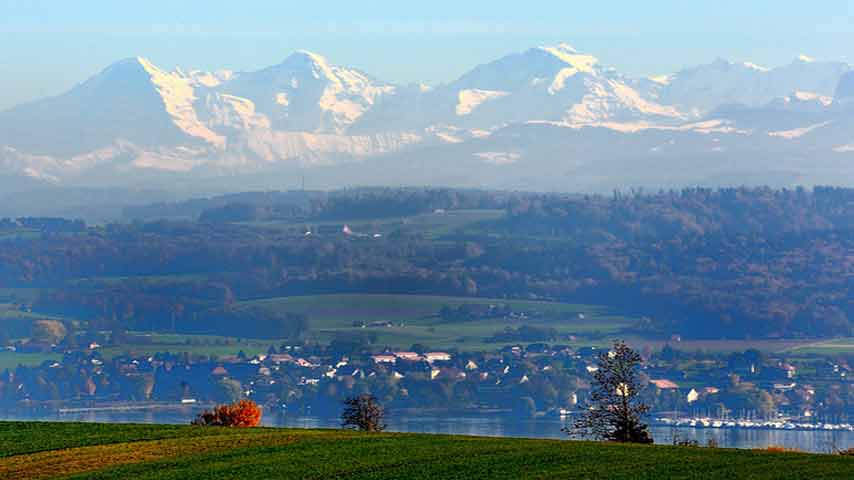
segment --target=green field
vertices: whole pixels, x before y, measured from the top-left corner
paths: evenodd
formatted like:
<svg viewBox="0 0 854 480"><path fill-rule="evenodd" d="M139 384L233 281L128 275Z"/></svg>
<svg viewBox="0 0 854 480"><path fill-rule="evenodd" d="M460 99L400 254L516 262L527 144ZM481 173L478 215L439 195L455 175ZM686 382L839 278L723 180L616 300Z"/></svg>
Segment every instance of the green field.
<svg viewBox="0 0 854 480"><path fill-rule="evenodd" d="M768 353L781 353L793 351L797 351L806 345L809 341L790 339L727 340L685 340L678 342L673 342L665 340L661 340L634 338L628 338L627 341L634 347L639 348L648 347L654 350L659 350L668 344L681 351L692 352L717 352L721 353L740 352L750 349L754 349Z"/></svg>
<svg viewBox="0 0 854 480"><path fill-rule="evenodd" d="M173 353L188 353L192 355L223 357L235 355L242 350L246 355L251 356L267 352L270 346L276 344L276 340L238 339L227 337L207 335L191 335L144 333L151 338L151 343L141 344L126 344L104 347L99 350L102 356L108 360L120 355L145 356L168 352ZM195 343L187 344L185 340L190 340ZM228 340L228 344L216 343Z"/></svg>
<svg viewBox="0 0 854 480"><path fill-rule="evenodd" d="M792 352L808 354L827 355L854 354L854 338L841 338L829 340L813 342L799 345L788 350Z"/></svg>
<svg viewBox="0 0 854 480"><path fill-rule="evenodd" d="M6 303L0 302L0 321L8 319L29 319L33 320L46 319L56 319L59 317L29 312L21 310L16 304Z"/></svg>
<svg viewBox="0 0 854 480"><path fill-rule="evenodd" d="M0 231L0 240L15 240L36 239L41 237L42 233L37 229L23 228L19 228L11 231Z"/></svg>
<svg viewBox="0 0 854 480"><path fill-rule="evenodd" d="M485 343L485 339L507 327L517 327L521 325L553 327L561 334L598 337L615 333L636 321L599 306L530 301L414 295L382 295L348 294L286 297L243 302L236 308L252 308L273 311L306 314L310 321L309 339L326 342L340 335L355 335L361 332L372 332L378 335L377 344L401 348L420 343L436 348L458 348L462 350L479 350L500 348L503 344ZM537 312L542 316L522 321L499 318L448 322L436 315L443 306L457 307L464 304L507 304L515 311ZM353 326L354 321L369 322L391 322L395 326L362 328Z"/></svg>
<svg viewBox="0 0 854 480"><path fill-rule="evenodd" d="M0 478L23 480L58 478L73 479L388 479L472 479L567 478L648 479L676 478L707 479L811 479L852 478L854 458L841 456L687 447L602 444L585 442L409 434L362 434L335 430L249 429L178 426L0 422Z"/></svg>
<svg viewBox="0 0 854 480"><path fill-rule="evenodd" d="M0 288L0 303L34 301L41 290L37 288Z"/></svg>
<svg viewBox="0 0 854 480"><path fill-rule="evenodd" d="M0 351L0 372L6 369L15 369L18 365L29 366L37 366L47 360L60 360L63 356L58 353L24 353L4 351Z"/></svg>

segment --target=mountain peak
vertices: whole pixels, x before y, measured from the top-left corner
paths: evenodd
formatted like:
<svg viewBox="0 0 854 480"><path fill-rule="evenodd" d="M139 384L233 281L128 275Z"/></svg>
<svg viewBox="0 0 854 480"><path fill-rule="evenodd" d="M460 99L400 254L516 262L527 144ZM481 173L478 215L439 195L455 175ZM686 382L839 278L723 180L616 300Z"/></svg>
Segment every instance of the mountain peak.
<svg viewBox="0 0 854 480"><path fill-rule="evenodd" d="M551 49L560 51L565 53L576 54L580 52L567 42L561 42L556 45L552 46L541 46L542 49L547 50Z"/></svg>
<svg viewBox="0 0 854 480"><path fill-rule="evenodd" d="M588 72L592 72L594 68L598 63L598 59L594 56L580 53L573 47L566 43L559 43L558 45L552 46L541 46L536 49L547 53L580 71Z"/></svg>
<svg viewBox="0 0 854 480"><path fill-rule="evenodd" d="M103 70L101 75L137 75L142 74L150 76L161 75L165 73L152 62L146 58L141 56L135 56L120 60L110 65Z"/></svg>
<svg viewBox="0 0 854 480"><path fill-rule="evenodd" d="M145 71L153 76L156 75L161 75L165 73L165 72L148 59L142 56L138 56L133 59L145 70Z"/></svg>
<svg viewBox="0 0 854 480"><path fill-rule="evenodd" d="M760 72L768 72L770 69L752 62L742 62L742 65L747 68L753 70Z"/></svg>
<svg viewBox="0 0 854 480"><path fill-rule="evenodd" d="M328 67L329 63L325 57L316 53L306 50L297 50L286 58L282 63L284 65L306 65L323 66Z"/></svg>
<svg viewBox="0 0 854 480"><path fill-rule="evenodd" d="M117 61L107 66L103 71L120 70L125 70L137 68L142 67L146 63L151 63L146 59L139 56L135 56L133 57L128 57Z"/></svg>

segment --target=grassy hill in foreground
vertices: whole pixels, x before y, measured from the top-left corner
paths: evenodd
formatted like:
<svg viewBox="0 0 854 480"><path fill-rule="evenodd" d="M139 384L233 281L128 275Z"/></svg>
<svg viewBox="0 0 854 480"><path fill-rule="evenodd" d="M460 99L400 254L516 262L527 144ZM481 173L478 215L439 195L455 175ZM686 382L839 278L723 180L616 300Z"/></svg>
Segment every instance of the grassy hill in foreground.
<svg viewBox="0 0 854 480"><path fill-rule="evenodd" d="M616 479L705 478L797 479L850 478L854 469L854 457L704 448L602 444L581 442L411 434L363 434L333 430L247 429L154 425L0 422L0 478L17 479L77 478L82 479L293 479L435 479L602 478Z"/></svg>

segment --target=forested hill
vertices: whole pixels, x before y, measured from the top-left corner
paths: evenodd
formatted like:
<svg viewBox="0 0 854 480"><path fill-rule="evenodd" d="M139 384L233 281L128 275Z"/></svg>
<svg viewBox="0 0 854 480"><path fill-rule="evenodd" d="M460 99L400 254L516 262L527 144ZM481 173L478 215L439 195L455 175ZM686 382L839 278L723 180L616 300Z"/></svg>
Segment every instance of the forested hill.
<svg viewBox="0 0 854 480"><path fill-rule="evenodd" d="M508 205L508 217L500 224L501 232L593 240L610 237L628 241L670 240L696 236L759 235L767 237L784 234L851 230L854 226L854 189L830 187L817 187L813 189L776 190L768 188L689 189L648 194L622 194L618 192L611 196L558 197L553 195L530 195L513 198Z"/></svg>
<svg viewBox="0 0 854 480"><path fill-rule="evenodd" d="M37 287L40 293L31 305L36 311L66 314L130 328L200 332L231 323L246 313L231 306L241 299L323 293L391 293L558 300L610 305L646 318L638 330L648 335L710 338L807 337L850 335L854 324L854 189L777 190L763 189L703 189L603 197L445 190L393 189L351 190L295 203L255 202L252 209L270 213L260 218L202 213L202 220L139 222L59 232L11 221L0 224L0 287Z"/></svg>
<svg viewBox="0 0 854 480"><path fill-rule="evenodd" d="M124 219L136 221L148 221L160 219L191 218L207 223L265 221L290 221L304 219L326 220L383 218L407 216L449 209L486 209L505 208L509 199L515 197L515 193L439 188L399 188L359 188L331 192L313 191L257 192L239 193L172 203L162 203L124 208L123 215Z"/></svg>

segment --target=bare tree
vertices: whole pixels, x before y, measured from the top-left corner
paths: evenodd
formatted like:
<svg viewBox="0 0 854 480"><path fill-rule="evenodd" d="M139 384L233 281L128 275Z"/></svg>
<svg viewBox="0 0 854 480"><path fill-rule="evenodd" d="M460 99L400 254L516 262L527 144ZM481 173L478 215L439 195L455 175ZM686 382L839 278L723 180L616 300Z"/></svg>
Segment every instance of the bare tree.
<svg viewBox="0 0 854 480"><path fill-rule="evenodd" d="M386 429L386 425L384 422L385 411L378 401L373 395L367 394L347 398L344 402L345 407L342 416L342 427L354 429L366 432L380 432Z"/></svg>
<svg viewBox="0 0 854 480"><path fill-rule="evenodd" d="M584 412L576 419L572 425L564 429L570 435L596 438L602 440L618 442L647 443L654 442L648 431L648 426L642 421L642 417L650 408L639 399L642 387L638 378L638 370L641 363L641 356L621 341L615 341L611 351L600 353L597 362L598 369L594 372L589 404Z"/></svg>

